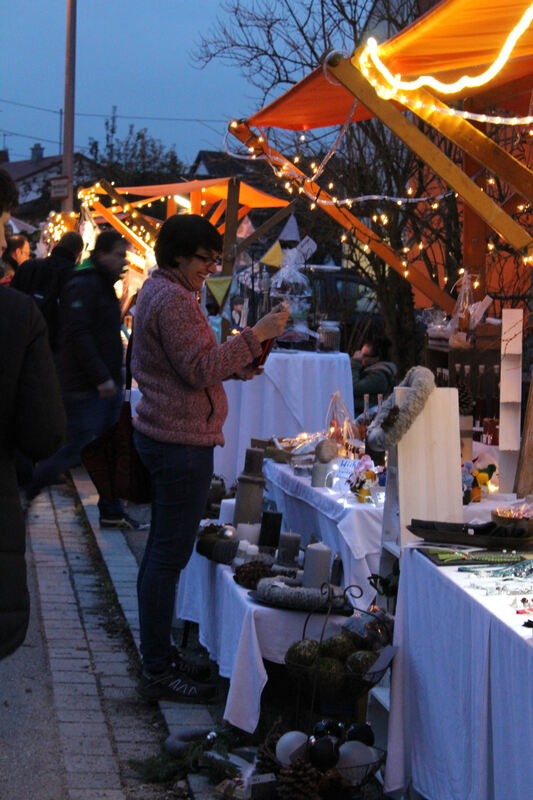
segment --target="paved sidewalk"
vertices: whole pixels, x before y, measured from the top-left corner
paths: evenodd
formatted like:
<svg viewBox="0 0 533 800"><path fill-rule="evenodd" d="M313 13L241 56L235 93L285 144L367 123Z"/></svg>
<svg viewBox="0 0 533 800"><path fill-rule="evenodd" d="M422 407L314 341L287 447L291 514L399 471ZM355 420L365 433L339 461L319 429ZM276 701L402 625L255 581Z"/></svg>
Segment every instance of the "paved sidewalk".
<svg viewBox="0 0 533 800"><path fill-rule="evenodd" d="M26 643L14 654L0 663L0 800L151 800L184 796L158 784L144 784L129 763L129 759L144 759L158 754L167 732L165 722L157 708L141 702L135 692L138 660L134 642L116 603L113 588L83 513L77 508L71 488L53 487L35 499L28 515L28 560L32 607L31 623ZM136 565L121 533L102 532L96 525L94 531L136 637L134 589ZM208 722L203 709L187 707L184 711L174 708L169 716L177 725Z"/></svg>
<svg viewBox="0 0 533 800"><path fill-rule="evenodd" d="M100 528L98 522L97 494L93 484L84 469L79 468L71 472L78 495L109 573L118 600L131 632L138 654L139 650L139 625L136 586L138 567L137 561L126 541L125 537L119 532ZM166 724L169 734L179 734L180 730L190 729L192 727L209 727L215 724L208 705L194 705L160 701L158 705ZM189 775L188 780L191 792L195 800L210 800L217 797L205 775Z"/></svg>

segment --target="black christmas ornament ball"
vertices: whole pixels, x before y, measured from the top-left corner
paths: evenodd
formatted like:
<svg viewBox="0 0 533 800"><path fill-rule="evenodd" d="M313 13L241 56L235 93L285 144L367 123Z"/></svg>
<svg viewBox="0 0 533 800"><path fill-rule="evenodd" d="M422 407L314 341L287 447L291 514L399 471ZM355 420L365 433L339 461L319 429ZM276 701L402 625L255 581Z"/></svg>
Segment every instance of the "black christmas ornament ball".
<svg viewBox="0 0 533 800"><path fill-rule="evenodd" d="M363 743L368 746L373 747L375 739L371 726L367 724L357 723L352 723L346 731L346 739L349 741L358 741Z"/></svg>
<svg viewBox="0 0 533 800"><path fill-rule="evenodd" d="M316 768L326 770L335 766L339 758L338 740L335 736L326 735L319 738L312 736L309 739L309 759L312 765Z"/></svg>
<svg viewBox="0 0 533 800"><path fill-rule="evenodd" d="M334 736L343 741L345 738L345 726L340 722L330 719L328 720L322 720L315 724L313 731L313 736L317 738L317 739L325 736Z"/></svg>

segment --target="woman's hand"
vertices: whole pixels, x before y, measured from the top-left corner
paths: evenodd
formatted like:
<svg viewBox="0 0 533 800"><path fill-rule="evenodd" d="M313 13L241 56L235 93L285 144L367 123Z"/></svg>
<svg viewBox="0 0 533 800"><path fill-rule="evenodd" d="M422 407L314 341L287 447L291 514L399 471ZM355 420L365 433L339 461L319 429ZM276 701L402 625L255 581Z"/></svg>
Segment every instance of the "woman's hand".
<svg viewBox="0 0 533 800"><path fill-rule="evenodd" d="M264 367L262 366L255 367L251 366L248 366L230 376L236 380L247 381L253 379L254 377L263 373Z"/></svg>
<svg viewBox="0 0 533 800"><path fill-rule="evenodd" d="M281 304L273 308L273 310L260 319L252 329L254 333L260 342L278 337L283 332L285 328L290 315L289 311L285 305Z"/></svg>

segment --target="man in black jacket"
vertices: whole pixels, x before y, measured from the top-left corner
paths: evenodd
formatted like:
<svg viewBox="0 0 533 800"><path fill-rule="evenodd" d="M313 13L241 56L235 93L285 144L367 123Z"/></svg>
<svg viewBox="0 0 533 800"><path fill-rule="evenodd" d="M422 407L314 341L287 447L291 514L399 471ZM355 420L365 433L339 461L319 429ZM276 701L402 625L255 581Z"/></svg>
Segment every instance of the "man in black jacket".
<svg viewBox="0 0 533 800"><path fill-rule="evenodd" d="M56 362L68 420L68 443L53 456L37 465L31 484L25 488L29 501L45 486L55 481L62 472L80 463L80 453L85 445L113 424L118 419L122 398L122 371L123 353L120 305L113 286L119 278L126 263L127 241L118 233L112 230L101 233L97 239L90 258L79 265L63 290L60 303L60 335ZM138 529L140 524L124 512L120 499L110 501L100 498L98 503L101 527Z"/></svg>
<svg viewBox="0 0 533 800"><path fill-rule="evenodd" d="M32 459L46 458L60 446L65 433L65 417L59 386L47 337L45 321L31 299L5 286L0 286L0 351L2 355L0 374L0 654L0 659L12 653L24 640L29 618L29 598L26 579L25 548L25 526L18 490L15 463L16 448ZM10 209L16 202L16 189L9 175L0 168L0 256L5 246L4 226L9 219Z"/></svg>
<svg viewBox="0 0 533 800"><path fill-rule="evenodd" d="M10 286L32 296L44 317L47 324L50 343L53 351L57 350L59 342L59 300L66 283L74 273L74 267L78 263L83 251L84 244L81 235L74 231L68 231L61 238L48 257L28 260L19 266L11 282Z"/></svg>

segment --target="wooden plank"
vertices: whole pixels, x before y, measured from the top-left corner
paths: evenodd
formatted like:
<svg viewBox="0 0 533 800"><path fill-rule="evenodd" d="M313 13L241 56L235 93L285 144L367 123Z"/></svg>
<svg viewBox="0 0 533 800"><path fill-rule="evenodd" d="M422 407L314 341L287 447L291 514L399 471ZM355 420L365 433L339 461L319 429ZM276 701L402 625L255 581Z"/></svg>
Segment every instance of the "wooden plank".
<svg viewBox="0 0 533 800"><path fill-rule="evenodd" d="M191 213L201 215L203 208L201 204L202 199L202 195L201 191L193 191L190 195L191 209Z"/></svg>
<svg viewBox="0 0 533 800"><path fill-rule="evenodd" d="M232 275L236 254L236 233L238 225L239 196L240 186L240 182L238 178L233 177L228 181L227 192L227 205L225 219L224 237L222 263L222 275Z"/></svg>
<svg viewBox="0 0 533 800"><path fill-rule="evenodd" d="M527 406L519 454L518 464L515 477L514 490L518 497L524 497L533 494L533 381L531 381L529 389Z"/></svg>
<svg viewBox="0 0 533 800"><path fill-rule="evenodd" d="M482 300L486 294L486 261L487 249L486 242L489 231L487 224L471 207L465 204L463 208L463 222L462 239L463 267L469 271L472 276L477 276L478 287L473 290L475 300ZM466 174L470 177L477 173L481 173L474 179L478 185L482 186L485 181L485 174L483 170L480 171L477 162L468 153L464 153L463 162L463 168Z"/></svg>
<svg viewBox="0 0 533 800"><path fill-rule="evenodd" d="M219 220L225 212L227 204L225 200L220 200L217 206L214 210L210 217L209 221L215 226Z"/></svg>
<svg viewBox="0 0 533 800"><path fill-rule="evenodd" d="M418 538L406 529L412 518L455 522L462 522L463 517L462 496L460 438L458 397L456 388L436 388L431 393L422 411L398 444L398 489L401 535L401 545ZM416 390L397 387L395 393L412 392Z"/></svg>
<svg viewBox="0 0 533 800"><path fill-rule="evenodd" d="M454 300L426 275L413 269L407 276L401 259L393 249L346 208L334 204L332 196L313 181L308 179L299 169L281 154L252 132L243 122L234 126L230 124L229 131L249 147L253 145L258 153L263 153L270 159L274 159L280 170L285 164L290 170L284 176L285 180L289 180L297 187L304 185L310 196L323 198L327 205L318 202L317 206L327 213L363 245L371 250L393 269L408 280L416 288L435 304L448 313L452 313L455 305Z"/></svg>
<svg viewBox="0 0 533 800"><path fill-rule="evenodd" d="M248 214L251 209L251 206L243 206L238 210L237 217L237 222L240 222L246 214ZM225 221L218 226L218 230L221 234L225 234Z"/></svg>
<svg viewBox="0 0 533 800"><path fill-rule="evenodd" d="M335 57L326 64L329 72L370 110L448 184L492 228L515 249L520 252L531 244L533 238L477 186L435 145L391 103L379 97L375 90L358 69L355 68L349 59Z"/></svg>
<svg viewBox="0 0 533 800"><path fill-rule="evenodd" d="M139 237L126 225L120 220L107 208L99 201L93 201L93 208L96 213L101 216L132 244L144 254L146 254L150 246Z"/></svg>
<svg viewBox="0 0 533 800"><path fill-rule="evenodd" d="M166 207L166 217L167 219L171 216L175 215L177 212L177 204L173 196L169 197L171 198L167 198Z"/></svg>
<svg viewBox="0 0 533 800"><path fill-rule="evenodd" d="M106 179L101 179L99 183L102 188L108 195L112 201L113 205L118 206L127 214L130 225L143 225L146 231L154 242L157 237L159 230L153 222L141 212L136 209L132 209L132 207L125 196L118 193L114 187Z"/></svg>

